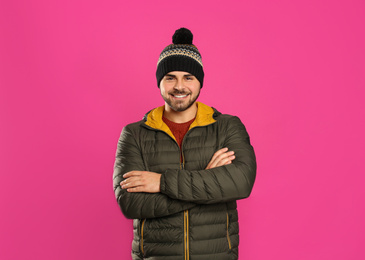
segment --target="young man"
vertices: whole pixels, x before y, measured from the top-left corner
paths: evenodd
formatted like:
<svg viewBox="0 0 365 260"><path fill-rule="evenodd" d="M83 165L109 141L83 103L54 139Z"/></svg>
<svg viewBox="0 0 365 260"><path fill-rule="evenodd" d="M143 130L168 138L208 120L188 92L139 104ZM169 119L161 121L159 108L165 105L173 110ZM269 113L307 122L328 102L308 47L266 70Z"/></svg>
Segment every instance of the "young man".
<svg viewBox="0 0 365 260"><path fill-rule="evenodd" d="M142 121L127 125L123 130L119 139L113 176L115 196L124 216L134 220L134 238L132 244L132 259L173 260L238 259L238 219L236 200L249 197L254 183L256 172L256 162L254 152L249 140L245 127L237 117L222 114L213 108L196 101L203 85L204 73L200 54L196 46L192 45L192 34L188 29L182 28L175 32L172 43L162 51L157 66L156 78L165 104L148 112Z"/></svg>

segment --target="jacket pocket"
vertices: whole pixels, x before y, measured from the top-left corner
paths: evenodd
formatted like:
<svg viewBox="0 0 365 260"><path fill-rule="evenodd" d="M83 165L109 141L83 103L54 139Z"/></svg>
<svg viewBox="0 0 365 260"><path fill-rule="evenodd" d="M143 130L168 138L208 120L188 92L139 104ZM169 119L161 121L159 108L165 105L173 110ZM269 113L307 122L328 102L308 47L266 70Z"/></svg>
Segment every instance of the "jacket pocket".
<svg viewBox="0 0 365 260"><path fill-rule="evenodd" d="M226 230L227 234L227 237L228 247L230 251L232 247L231 246L231 241L230 237L229 230L230 221L228 212L226 213L227 219L227 226Z"/></svg>
<svg viewBox="0 0 365 260"><path fill-rule="evenodd" d="M144 227L146 219L144 219L141 221L140 230L140 242L139 247L140 245L140 250L142 257L145 255L144 248Z"/></svg>

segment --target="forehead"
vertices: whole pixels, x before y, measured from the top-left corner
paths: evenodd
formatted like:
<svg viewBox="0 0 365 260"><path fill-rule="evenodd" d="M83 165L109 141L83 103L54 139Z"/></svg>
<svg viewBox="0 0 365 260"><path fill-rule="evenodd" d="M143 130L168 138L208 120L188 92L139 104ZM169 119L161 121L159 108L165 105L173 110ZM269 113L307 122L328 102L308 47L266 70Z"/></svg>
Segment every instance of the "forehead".
<svg viewBox="0 0 365 260"><path fill-rule="evenodd" d="M167 75L172 76L177 76L175 77L181 76L179 77L184 76L193 76L191 73L183 71L171 71L173 72L168 72L165 76Z"/></svg>

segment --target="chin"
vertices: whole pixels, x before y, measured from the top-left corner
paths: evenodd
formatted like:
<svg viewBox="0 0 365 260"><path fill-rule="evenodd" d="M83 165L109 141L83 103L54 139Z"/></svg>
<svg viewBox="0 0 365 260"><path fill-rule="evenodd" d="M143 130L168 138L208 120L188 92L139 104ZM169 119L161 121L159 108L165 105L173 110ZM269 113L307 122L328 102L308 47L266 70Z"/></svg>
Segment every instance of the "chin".
<svg viewBox="0 0 365 260"><path fill-rule="evenodd" d="M193 103L183 104L179 106L180 105L175 106L177 105L174 106L170 104L169 104L172 109L177 112L182 112L190 108L194 103L195 102L191 102Z"/></svg>

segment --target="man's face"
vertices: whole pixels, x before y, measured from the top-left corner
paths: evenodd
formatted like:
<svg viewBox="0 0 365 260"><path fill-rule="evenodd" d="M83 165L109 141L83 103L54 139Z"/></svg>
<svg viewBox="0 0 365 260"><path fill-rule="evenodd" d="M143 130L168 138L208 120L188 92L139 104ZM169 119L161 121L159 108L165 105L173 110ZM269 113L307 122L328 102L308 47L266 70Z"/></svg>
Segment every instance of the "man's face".
<svg viewBox="0 0 365 260"><path fill-rule="evenodd" d="M193 105L197 99L200 93L200 82L191 74L187 72L179 71L170 72L164 76L160 83L160 87L161 95L170 108L177 112L184 111Z"/></svg>

